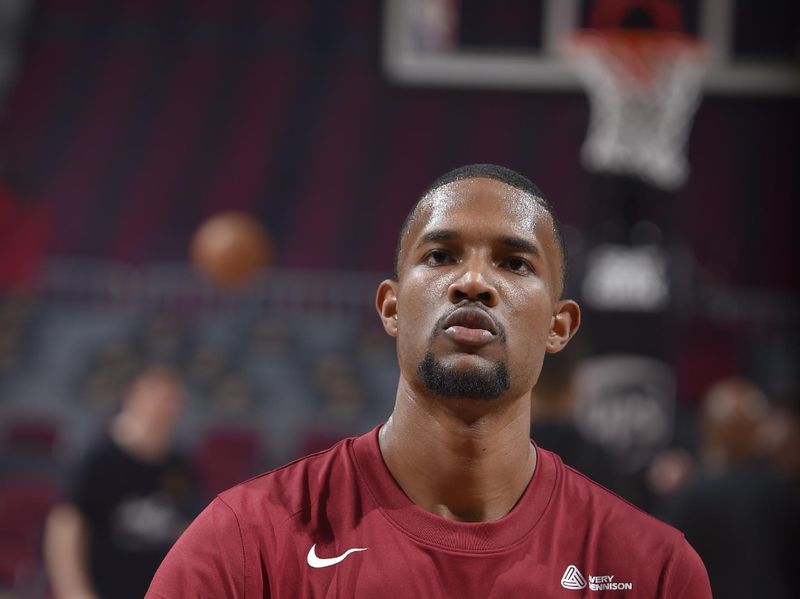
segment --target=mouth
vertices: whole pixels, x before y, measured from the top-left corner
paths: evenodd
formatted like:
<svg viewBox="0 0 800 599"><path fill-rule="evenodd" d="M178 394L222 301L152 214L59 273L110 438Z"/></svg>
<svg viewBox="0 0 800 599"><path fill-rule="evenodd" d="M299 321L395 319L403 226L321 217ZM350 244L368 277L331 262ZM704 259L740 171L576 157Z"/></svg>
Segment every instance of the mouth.
<svg viewBox="0 0 800 599"><path fill-rule="evenodd" d="M465 345L478 346L484 345L492 341L498 333L498 328L494 321L485 311L478 308L465 306L454 310L444 321L442 325L445 335L458 343Z"/></svg>

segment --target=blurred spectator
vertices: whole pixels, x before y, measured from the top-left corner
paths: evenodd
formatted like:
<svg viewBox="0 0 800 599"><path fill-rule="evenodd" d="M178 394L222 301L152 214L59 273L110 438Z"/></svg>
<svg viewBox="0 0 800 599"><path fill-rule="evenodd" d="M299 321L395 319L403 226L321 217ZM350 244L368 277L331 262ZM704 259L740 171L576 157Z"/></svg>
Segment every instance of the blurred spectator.
<svg viewBox="0 0 800 599"><path fill-rule="evenodd" d="M728 378L718 382L709 390L702 405L700 429L701 433L700 462L695 474L685 487L667 499L658 515L681 529L706 564L715 597L726 599L765 597L775 599L796 597L794 569L799 530L797 504L787 480L778 475L765 460L762 431L769 414L767 397L751 382L742 378Z"/></svg>
<svg viewBox="0 0 800 599"><path fill-rule="evenodd" d="M49 516L45 534L45 556L55 598L141 598L161 560L193 515L195 501L194 478L187 462L171 450L174 434L184 404L183 385L172 370L159 367L148 369L136 379L123 399L121 411L113 418L108 434L87 456L80 465L67 501L55 507Z"/></svg>
<svg viewBox="0 0 800 599"><path fill-rule="evenodd" d="M535 442L543 448L557 453L566 464L579 471L609 489L620 493L622 480L615 466L613 459L602 447L585 437L575 424L575 396L572 378L573 368L571 355L566 352L548 355L545 361L538 381L532 392L532 436Z"/></svg>

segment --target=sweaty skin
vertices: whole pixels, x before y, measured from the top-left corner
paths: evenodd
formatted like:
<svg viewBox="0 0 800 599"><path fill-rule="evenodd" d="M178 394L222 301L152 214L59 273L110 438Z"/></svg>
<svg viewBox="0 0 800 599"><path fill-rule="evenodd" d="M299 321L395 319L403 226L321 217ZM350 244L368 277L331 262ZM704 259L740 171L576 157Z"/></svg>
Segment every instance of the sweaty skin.
<svg viewBox="0 0 800 599"><path fill-rule="evenodd" d="M545 353L560 351L579 328L580 312L576 302L561 299L561 259L550 215L525 192L494 179L478 177L454 182L434 190L422 203L402 243L398 281L386 280L380 284L375 302L387 334L397 337L397 352L401 372L394 411L380 432L380 448L388 468L408 497L423 509L453 520L478 521L500 519L511 510L527 486L536 467L536 455L530 440L530 391L537 380ZM453 375L488 376L502 363L508 372L507 388L495 397L479 399L438 395L427 386L418 368L427 356ZM469 311L483 310L489 321L463 316ZM490 337L485 328L490 320L494 331ZM450 322L458 308L462 317Z"/></svg>

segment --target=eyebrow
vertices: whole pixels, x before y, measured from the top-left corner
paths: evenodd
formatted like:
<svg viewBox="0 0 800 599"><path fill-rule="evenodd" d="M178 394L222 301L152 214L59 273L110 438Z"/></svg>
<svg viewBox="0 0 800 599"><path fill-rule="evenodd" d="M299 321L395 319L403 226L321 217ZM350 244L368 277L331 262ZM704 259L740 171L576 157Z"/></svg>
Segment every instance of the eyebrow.
<svg viewBox="0 0 800 599"><path fill-rule="evenodd" d="M513 236L501 236L494 240L508 247L540 257L541 253L538 247L535 243L519 237ZM427 243L442 241L450 241L459 238L459 234L456 231L444 229L437 229L424 234L417 245L421 246Z"/></svg>
<svg viewBox="0 0 800 599"><path fill-rule="evenodd" d="M504 245L517 250L535 255L535 256L540 257L541 253L537 245L525 239L512 236L502 236L496 239Z"/></svg>
<svg viewBox="0 0 800 599"><path fill-rule="evenodd" d="M417 245L418 246L425 245L423 244L439 241L447 241L456 239L460 236L455 231L451 230L440 229L427 232L421 238Z"/></svg>

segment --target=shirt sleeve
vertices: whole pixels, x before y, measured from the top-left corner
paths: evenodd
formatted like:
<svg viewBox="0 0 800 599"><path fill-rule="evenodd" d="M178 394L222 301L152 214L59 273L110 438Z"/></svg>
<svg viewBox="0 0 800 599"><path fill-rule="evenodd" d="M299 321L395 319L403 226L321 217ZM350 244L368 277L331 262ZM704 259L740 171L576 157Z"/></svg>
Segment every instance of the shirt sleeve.
<svg viewBox="0 0 800 599"><path fill-rule="evenodd" d="M193 599L223 597L234 599L242 599L246 597L245 582L246 559L242 535L238 520L233 510L222 499L216 498L189 526L168 553L152 580L146 599Z"/></svg>
<svg viewBox="0 0 800 599"><path fill-rule="evenodd" d="M682 537L675 550L674 558L668 567L665 586L661 595L664 599L678 597L685 599L713 599L708 575L702 560L685 538Z"/></svg>

